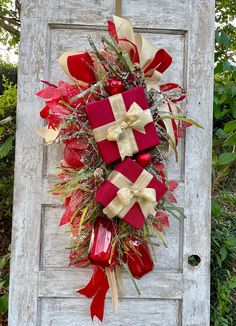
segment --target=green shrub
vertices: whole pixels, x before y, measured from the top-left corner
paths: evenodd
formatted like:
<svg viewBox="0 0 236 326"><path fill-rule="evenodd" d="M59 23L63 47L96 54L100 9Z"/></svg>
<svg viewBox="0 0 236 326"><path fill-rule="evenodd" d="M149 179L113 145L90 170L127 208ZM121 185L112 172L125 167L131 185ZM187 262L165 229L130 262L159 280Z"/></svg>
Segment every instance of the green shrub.
<svg viewBox="0 0 236 326"><path fill-rule="evenodd" d="M3 93L0 97L0 213L0 244L1 242L0 251L0 325L2 320L5 320L4 313L6 313L8 309L8 296L9 274L9 269L10 253L7 252L10 241L11 233L11 219L12 215L13 193L14 160L14 144L16 124L16 112L17 90L15 85L4 76L2 76L2 85Z"/></svg>
<svg viewBox="0 0 236 326"><path fill-rule="evenodd" d="M14 85L18 84L17 83L17 65L15 65L10 63L6 63L6 62L0 60L0 94L3 94L4 90L5 90L4 85L4 75L6 79Z"/></svg>
<svg viewBox="0 0 236 326"><path fill-rule="evenodd" d="M211 321L214 326L230 326L236 325L236 315L234 299L234 292L236 288L236 276L234 268L236 261L236 214L235 210L236 204L235 190L236 182L235 180L230 183L229 180L234 178L230 177L224 183L226 188L222 187L218 192L214 194L214 198L212 202L212 235L211 258Z"/></svg>

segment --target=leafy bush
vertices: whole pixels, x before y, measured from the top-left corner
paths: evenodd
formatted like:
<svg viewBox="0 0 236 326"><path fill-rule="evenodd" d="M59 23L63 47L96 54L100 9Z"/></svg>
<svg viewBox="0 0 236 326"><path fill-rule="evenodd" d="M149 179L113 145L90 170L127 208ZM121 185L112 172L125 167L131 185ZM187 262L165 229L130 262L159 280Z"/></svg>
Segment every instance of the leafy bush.
<svg viewBox="0 0 236 326"><path fill-rule="evenodd" d="M215 36L215 59L214 82L214 109L213 114L214 118L213 139L213 188L216 188L221 180L232 170L236 162L236 155L235 151L236 141L236 64L235 60L236 42L236 28L231 23L236 15L236 1L216 1L216 20L217 26Z"/></svg>
<svg viewBox="0 0 236 326"><path fill-rule="evenodd" d="M212 204L212 238L211 261L211 319L214 326L227 326L236 325L236 315L234 297L234 292L236 288L236 276L234 267L236 262L236 215L235 211L236 201L235 192L236 181L230 183L231 190L222 189L215 194ZM227 181L227 188L229 188L229 179Z"/></svg>
<svg viewBox="0 0 236 326"><path fill-rule="evenodd" d="M17 66L13 64L4 62L0 60L0 94L4 94L3 93L5 89L4 86L4 82L3 78L5 77L10 82L14 85L18 84L17 83Z"/></svg>
<svg viewBox="0 0 236 326"><path fill-rule="evenodd" d="M1 211L0 220L0 244L1 242L0 250L0 325L5 325L4 320L5 320L4 313L6 313L8 308L8 296L9 274L9 266L10 254L7 250L10 243L11 233L11 220L12 214L13 192L14 161L14 145L16 122L16 111L17 91L16 86L4 76L2 76L2 85L3 93L0 97L0 181L0 213Z"/></svg>

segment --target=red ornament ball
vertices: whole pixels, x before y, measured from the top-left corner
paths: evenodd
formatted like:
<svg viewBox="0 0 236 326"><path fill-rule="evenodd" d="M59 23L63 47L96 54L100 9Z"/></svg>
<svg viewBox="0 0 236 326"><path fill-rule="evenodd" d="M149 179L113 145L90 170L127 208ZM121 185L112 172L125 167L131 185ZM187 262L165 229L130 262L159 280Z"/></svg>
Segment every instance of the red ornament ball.
<svg viewBox="0 0 236 326"><path fill-rule="evenodd" d="M152 157L150 152L144 152L137 154L136 159L137 163L143 167L149 166L148 165L151 163Z"/></svg>
<svg viewBox="0 0 236 326"><path fill-rule="evenodd" d="M67 145L66 146L64 150L64 159L67 165L73 168L74 168L78 169L83 167L83 162L82 164L81 159L83 152L83 150L77 150Z"/></svg>
<svg viewBox="0 0 236 326"><path fill-rule="evenodd" d="M107 81L105 86L107 91L110 95L116 95L114 94L122 93L125 89L125 85L123 81L117 79L111 78L110 77Z"/></svg>

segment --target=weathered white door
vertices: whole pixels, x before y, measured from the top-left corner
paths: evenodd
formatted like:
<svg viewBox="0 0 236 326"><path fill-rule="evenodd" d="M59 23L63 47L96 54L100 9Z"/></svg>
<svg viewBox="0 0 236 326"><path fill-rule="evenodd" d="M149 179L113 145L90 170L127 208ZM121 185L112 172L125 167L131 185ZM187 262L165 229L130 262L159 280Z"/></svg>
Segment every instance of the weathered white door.
<svg viewBox="0 0 236 326"><path fill-rule="evenodd" d="M13 236L11 274L9 319L9 326L51 326L99 325L90 320L88 300L75 294L75 290L85 285L91 276L91 270L71 269L67 268L67 253L68 234L58 227L61 211L59 202L46 193L53 182L55 170L61 155L61 149L47 148L42 146L42 141L35 131L44 124L38 115L42 104L33 94L41 88L40 79L54 81L65 78L57 63L57 59L64 51L72 49L84 49L88 47L87 34L95 37L106 29L106 22L114 12L115 0L24 0L22 4L22 31L19 70L15 185ZM105 309L104 325L111 325L129 326L133 325L162 326L192 325L197 326L209 325L209 280L210 224L209 210L210 206L210 191L212 91L214 9L214 0L137 0L127 0L122 2L122 16L132 20L137 31L141 32L157 46L166 48L175 60L164 76L164 80L183 84L188 93L187 106L188 115L202 124L205 129L200 131L193 127L188 129L186 139L180 146L180 164L174 163L174 159L170 161L171 172L170 178L179 179L178 202L188 217L181 223L171 219L171 230L168 236L169 249L158 249L157 256L156 269L140 281L142 296L138 298L130 280L125 278L126 295L117 313L112 313L109 297ZM190 255L198 255L201 261L198 266L192 266L187 262Z"/></svg>

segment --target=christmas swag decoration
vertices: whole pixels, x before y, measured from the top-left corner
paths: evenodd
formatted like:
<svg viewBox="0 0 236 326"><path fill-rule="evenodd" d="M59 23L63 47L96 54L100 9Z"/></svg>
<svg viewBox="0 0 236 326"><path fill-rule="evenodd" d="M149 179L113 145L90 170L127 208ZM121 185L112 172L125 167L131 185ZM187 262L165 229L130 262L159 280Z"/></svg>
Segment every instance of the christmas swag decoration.
<svg viewBox="0 0 236 326"><path fill-rule="evenodd" d="M161 240L166 247L165 235L170 216L180 219L183 215L176 205L176 200L173 193L179 184L174 180L168 180L165 165L168 152L173 150L178 160L177 146L179 137L183 137L186 128L192 125L202 127L187 117L183 109L178 106L178 102L184 100L186 95L182 87L175 83L161 84L162 75L172 62L171 56L163 49L156 49L140 34L134 34L131 22L123 18L114 16L112 21L108 21L108 36L101 36L101 49L88 37L91 50L84 52L74 51L63 53L58 62L73 83L61 81L57 85L42 81L47 86L36 94L46 102L40 113L41 117L47 121L47 125L38 131L47 144L64 144L64 157L60 164L58 175L59 181L53 188L52 192L63 200L64 211L59 225L67 225L71 236L69 266L82 267L92 266L93 274L88 284L77 292L92 299L90 308L91 316L103 320L105 298L107 291L111 290L113 308L117 310L118 298L125 296L122 280L122 271L127 272L139 294L141 294L135 279L139 279L154 269L155 248Z"/></svg>

